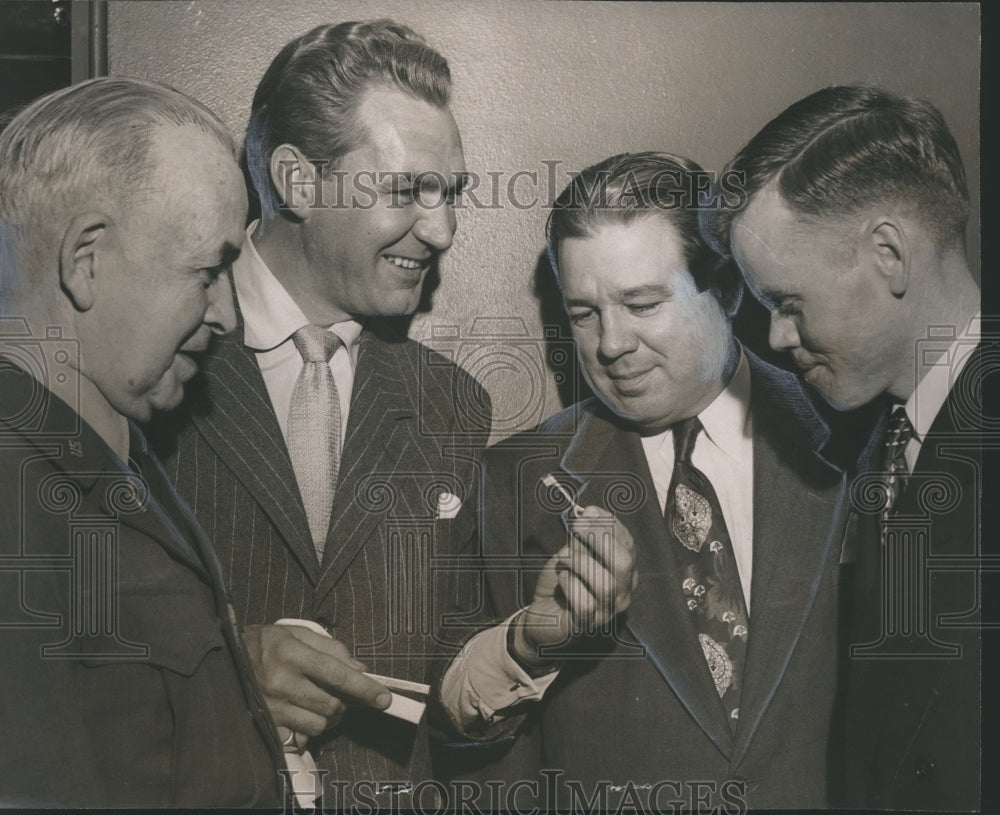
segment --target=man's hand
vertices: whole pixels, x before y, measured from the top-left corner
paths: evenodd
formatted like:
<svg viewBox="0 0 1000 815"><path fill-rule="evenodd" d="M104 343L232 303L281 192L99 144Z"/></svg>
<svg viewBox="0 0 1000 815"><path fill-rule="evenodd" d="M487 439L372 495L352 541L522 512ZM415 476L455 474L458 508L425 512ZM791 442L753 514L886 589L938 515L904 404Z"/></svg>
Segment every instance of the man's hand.
<svg viewBox="0 0 1000 815"><path fill-rule="evenodd" d="M351 657L344 643L320 635L300 626L286 625L248 626L243 635L254 673L276 725L310 736L316 736L338 723L348 704L384 709L391 703L391 694L384 686L363 675L364 665Z"/></svg>
<svg viewBox="0 0 1000 815"><path fill-rule="evenodd" d="M527 665L542 667L547 663L539 654L539 646L562 644L585 633L595 632L610 624L615 617L627 609L638 580L636 569L633 537L613 514L594 506L589 506L579 516L566 519L571 541L549 560L539 578L531 606L515 619L513 645L519 659Z"/></svg>

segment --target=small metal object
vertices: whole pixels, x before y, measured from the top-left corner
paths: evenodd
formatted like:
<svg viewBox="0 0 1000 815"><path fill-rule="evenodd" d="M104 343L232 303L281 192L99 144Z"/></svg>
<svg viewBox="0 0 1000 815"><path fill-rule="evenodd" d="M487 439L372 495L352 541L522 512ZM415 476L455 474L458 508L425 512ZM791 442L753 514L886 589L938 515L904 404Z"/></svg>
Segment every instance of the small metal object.
<svg viewBox="0 0 1000 815"><path fill-rule="evenodd" d="M583 515L584 509L578 505L572 496L558 481L552 474L546 474L541 479L542 483L547 487L555 489L563 496L568 503L574 516L579 517Z"/></svg>

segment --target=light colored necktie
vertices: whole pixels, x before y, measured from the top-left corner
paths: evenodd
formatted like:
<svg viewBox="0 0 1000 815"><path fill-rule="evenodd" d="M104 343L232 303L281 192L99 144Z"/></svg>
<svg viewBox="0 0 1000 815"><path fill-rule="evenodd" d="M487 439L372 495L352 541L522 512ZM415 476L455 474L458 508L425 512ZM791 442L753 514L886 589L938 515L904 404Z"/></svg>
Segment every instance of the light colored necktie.
<svg viewBox="0 0 1000 815"><path fill-rule="evenodd" d="M293 389L290 403L287 432L288 449L304 505L318 560L322 562L338 474L341 448L341 412L339 396L329 362L341 342L337 335L318 326L308 325L295 332L292 339L304 362Z"/></svg>

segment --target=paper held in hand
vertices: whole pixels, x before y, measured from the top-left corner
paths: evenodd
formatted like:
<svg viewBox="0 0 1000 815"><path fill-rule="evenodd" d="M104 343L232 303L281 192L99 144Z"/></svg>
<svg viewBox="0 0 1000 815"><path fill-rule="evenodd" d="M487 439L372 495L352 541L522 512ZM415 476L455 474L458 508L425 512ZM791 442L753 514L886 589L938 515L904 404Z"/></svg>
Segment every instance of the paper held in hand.
<svg viewBox="0 0 1000 815"><path fill-rule="evenodd" d="M430 692L430 685L365 672L366 676L383 685L391 692L392 700L388 708L384 709L383 713L417 724L421 719L426 707L426 700ZM314 621L304 619L284 618L277 621L276 625L293 625L306 628L322 636L333 638L324 628Z"/></svg>

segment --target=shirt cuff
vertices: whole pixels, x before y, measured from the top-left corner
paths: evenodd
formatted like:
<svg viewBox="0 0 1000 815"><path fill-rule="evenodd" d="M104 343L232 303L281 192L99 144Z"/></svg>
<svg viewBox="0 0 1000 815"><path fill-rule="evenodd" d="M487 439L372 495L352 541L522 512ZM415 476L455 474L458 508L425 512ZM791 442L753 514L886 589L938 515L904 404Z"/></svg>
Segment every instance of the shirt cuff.
<svg viewBox="0 0 1000 815"><path fill-rule="evenodd" d="M513 709L521 703L540 700L559 673L557 669L540 677L532 677L516 663L507 650L508 627L519 611L500 624L481 632L468 641L449 667L442 680L440 694L442 703L459 730L466 735L494 737L497 733L487 731L504 731L504 720L518 715L520 711Z"/></svg>

